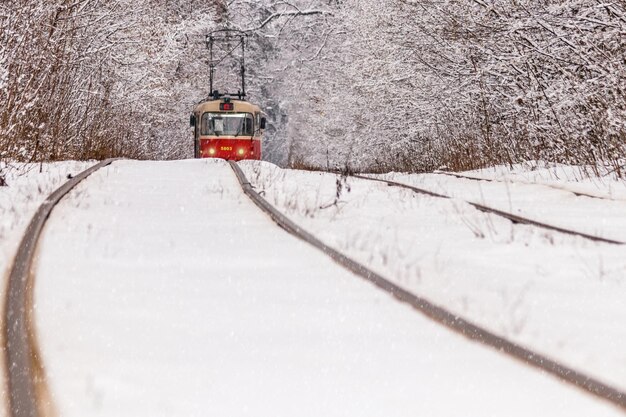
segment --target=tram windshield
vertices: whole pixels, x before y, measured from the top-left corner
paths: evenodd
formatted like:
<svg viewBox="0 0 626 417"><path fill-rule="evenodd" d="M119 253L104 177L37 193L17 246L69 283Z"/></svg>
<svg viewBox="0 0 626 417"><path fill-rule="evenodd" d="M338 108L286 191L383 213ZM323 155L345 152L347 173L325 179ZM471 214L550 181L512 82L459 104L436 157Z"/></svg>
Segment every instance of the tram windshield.
<svg viewBox="0 0 626 417"><path fill-rule="evenodd" d="M253 136L253 116L249 113L205 113L202 115L201 126L201 134L204 135L227 136Z"/></svg>

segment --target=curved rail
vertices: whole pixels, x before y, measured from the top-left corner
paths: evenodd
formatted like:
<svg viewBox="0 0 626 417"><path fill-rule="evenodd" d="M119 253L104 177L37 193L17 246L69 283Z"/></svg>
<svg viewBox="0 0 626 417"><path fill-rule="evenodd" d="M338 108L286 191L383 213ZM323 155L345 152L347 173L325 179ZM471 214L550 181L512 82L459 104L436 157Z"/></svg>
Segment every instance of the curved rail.
<svg viewBox="0 0 626 417"><path fill-rule="evenodd" d="M550 358L497 335L437 305L402 288L366 267L327 245L289 219L269 203L255 191L243 172L236 162L229 162L244 192L257 206L271 217L274 222L291 234L317 248L331 258L340 265L363 278L402 302L407 304L436 322L472 340L495 349L529 365L549 373L568 383L573 385L595 396L608 401L626 411L626 393L608 385L581 372L568 367Z"/></svg>
<svg viewBox="0 0 626 417"><path fill-rule="evenodd" d="M480 204L466 201L470 205L483 212L493 214L507 219L517 224L525 224L561 233L584 238L592 241L618 245L624 245L626 242L601 237L552 225L520 216ZM370 177L362 175L354 174L352 177L367 180L385 183L388 185L408 189L417 193L428 195L434 197L446 199L452 199L452 197L427 190L406 184L393 181Z"/></svg>
<svg viewBox="0 0 626 417"><path fill-rule="evenodd" d="M500 179L476 177L468 175L444 171L435 171L430 174L449 176L461 179L465 179L475 181L497 182L504 183L508 182L529 185L536 185L550 188L555 190L572 193L576 196L609 201L625 201L622 199L616 199L584 192L578 191L543 183L535 183L531 182L507 179L507 180Z"/></svg>
<svg viewBox="0 0 626 417"><path fill-rule="evenodd" d="M11 417L38 417L43 415L43 406L40 402L38 392L42 383L41 365L35 341L34 329L32 327L32 301L33 279L31 267L42 230L53 209L65 195L79 183L98 169L109 165L117 159L109 159L95 165L75 176L58 188L42 203L29 224L16 254L10 273L6 296L3 326L9 399L9 412Z"/></svg>

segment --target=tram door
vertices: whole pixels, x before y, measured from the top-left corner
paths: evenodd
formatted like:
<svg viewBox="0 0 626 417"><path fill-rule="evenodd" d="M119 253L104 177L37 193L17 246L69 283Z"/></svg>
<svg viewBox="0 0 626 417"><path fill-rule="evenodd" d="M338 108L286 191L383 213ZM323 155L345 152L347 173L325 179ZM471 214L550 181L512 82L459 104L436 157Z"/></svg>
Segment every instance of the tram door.
<svg viewBox="0 0 626 417"><path fill-rule="evenodd" d="M196 118L195 114L190 115L190 125L195 128L194 129L194 158L199 158L200 156L199 135L199 127Z"/></svg>

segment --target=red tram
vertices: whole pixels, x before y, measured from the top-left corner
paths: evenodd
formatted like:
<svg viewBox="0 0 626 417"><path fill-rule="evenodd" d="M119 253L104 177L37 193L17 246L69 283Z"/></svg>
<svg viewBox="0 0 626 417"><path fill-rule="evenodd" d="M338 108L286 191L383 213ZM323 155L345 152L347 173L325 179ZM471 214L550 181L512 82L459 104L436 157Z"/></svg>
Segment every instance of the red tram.
<svg viewBox="0 0 626 417"><path fill-rule="evenodd" d="M256 159L261 159L262 153L262 133L265 128L266 120L259 107L244 100L232 99L228 96L217 99L206 101L197 105L190 119L190 123L194 128L194 157L199 158L221 158L229 160Z"/></svg>
<svg viewBox="0 0 626 417"><path fill-rule="evenodd" d="M245 53L246 33L241 31L229 29L220 29L212 32L206 36L206 44L210 55L209 59L210 69L209 75L210 89L209 99L200 103L196 106L190 119L190 124L194 129L194 157L199 158L219 158L238 161L244 159L253 159L260 160L262 155L262 134L266 124L266 120L259 107L246 101L245 76ZM239 59L241 87L236 93L221 93L213 89L216 66L232 56L240 45L242 52L235 58Z"/></svg>

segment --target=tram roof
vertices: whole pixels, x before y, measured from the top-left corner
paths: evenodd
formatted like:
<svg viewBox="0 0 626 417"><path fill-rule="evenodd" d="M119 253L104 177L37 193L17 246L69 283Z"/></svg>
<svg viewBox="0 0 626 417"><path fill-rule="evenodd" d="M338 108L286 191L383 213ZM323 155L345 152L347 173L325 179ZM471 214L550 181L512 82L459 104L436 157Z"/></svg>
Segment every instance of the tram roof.
<svg viewBox="0 0 626 417"><path fill-rule="evenodd" d="M230 102L234 105L234 109L231 111L225 111L230 112L261 113L261 109L256 105L250 103L244 100L231 99ZM220 110L220 103L226 102L222 99L217 100L210 100L199 103L195 108L195 112L201 114L207 112L223 112L223 110Z"/></svg>

